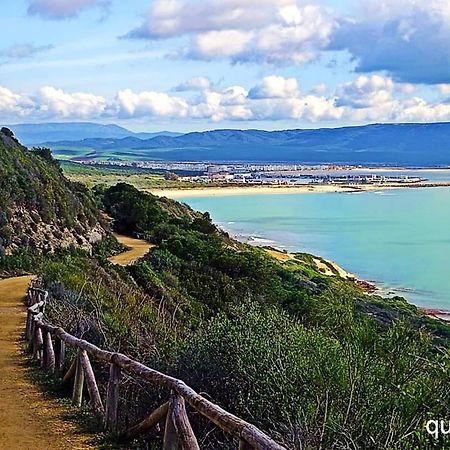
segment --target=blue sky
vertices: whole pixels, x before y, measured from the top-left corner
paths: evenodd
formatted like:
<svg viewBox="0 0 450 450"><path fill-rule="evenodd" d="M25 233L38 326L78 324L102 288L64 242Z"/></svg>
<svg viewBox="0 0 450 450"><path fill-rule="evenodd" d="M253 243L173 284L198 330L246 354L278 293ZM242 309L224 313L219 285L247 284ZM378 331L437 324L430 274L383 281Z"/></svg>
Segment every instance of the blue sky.
<svg viewBox="0 0 450 450"><path fill-rule="evenodd" d="M450 3L446 0L157 0L4 0L4 14L0 19L0 113L5 123L31 122L90 121L121 124L136 130L201 130L227 127L272 129L329 127L378 122L429 122L450 120Z"/></svg>

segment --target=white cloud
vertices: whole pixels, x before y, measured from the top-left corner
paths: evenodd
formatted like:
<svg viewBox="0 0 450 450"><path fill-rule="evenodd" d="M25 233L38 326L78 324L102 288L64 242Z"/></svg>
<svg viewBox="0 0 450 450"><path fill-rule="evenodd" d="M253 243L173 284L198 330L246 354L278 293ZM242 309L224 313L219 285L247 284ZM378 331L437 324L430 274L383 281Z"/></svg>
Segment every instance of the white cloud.
<svg viewBox="0 0 450 450"><path fill-rule="evenodd" d="M103 114L106 110L107 102L103 97L87 93L65 93L62 89L58 89L48 86L40 89L35 99L36 110L36 114L42 117L56 118L73 118L80 119L99 116Z"/></svg>
<svg viewBox="0 0 450 450"><path fill-rule="evenodd" d="M329 9L297 0L155 0L144 23L138 28L129 33L127 37L151 39L165 39L183 36L190 38L188 46L180 50L180 54L189 57L208 60L226 58L236 62L302 63L316 59L320 50L328 46L330 36L335 26L335 21Z"/></svg>
<svg viewBox="0 0 450 450"><path fill-rule="evenodd" d="M52 20L59 20L76 17L81 12L87 9L96 7L105 10L108 8L111 2L110 0L30 0L29 3L28 14L38 16Z"/></svg>
<svg viewBox="0 0 450 450"><path fill-rule="evenodd" d="M153 116L167 118L183 118L187 116L188 112L188 104L184 99L177 97L172 97L165 93L150 91L146 91L138 93L134 93L131 88L118 92L116 101L117 111L117 115L122 118L151 117Z"/></svg>
<svg viewBox="0 0 450 450"><path fill-rule="evenodd" d="M391 78L376 75L372 76L360 76L353 80L340 85L333 94L326 95L324 89L302 93L297 79L272 76L264 78L250 89L237 85L218 89L199 77L193 84L196 90L185 91L181 97L167 92L148 91L136 92L130 89L121 90L114 98L109 99L90 93L70 93L54 87L43 87L33 94L16 93L4 87L0 87L0 113L6 121L29 120L80 120L104 118L110 120L133 119L149 119L186 122L199 120L217 123L228 121L279 121L290 122L294 125L298 123L343 122L349 123L386 122L430 122L450 120L450 104L445 102L429 102L416 95L412 96ZM446 92L449 88L440 87Z"/></svg>
<svg viewBox="0 0 450 450"><path fill-rule="evenodd" d="M285 98L296 97L299 92L299 88L297 80L294 78L287 79L279 76L269 76L264 78L260 84L250 90L249 95L250 98L256 99Z"/></svg>
<svg viewBox="0 0 450 450"><path fill-rule="evenodd" d="M337 104L340 106L347 106L358 109L359 108L365 108L380 105L392 99L392 93L394 89L394 83L391 79L376 75L372 76L360 76L354 81L343 84L337 90L337 95L338 99Z"/></svg>
<svg viewBox="0 0 450 450"><path fill-rule="evenodd" d="M7 117L15 117L19 118L26 117L33 109L34 105L30 98L27 97L27 96L15 93L8 89L0 86L0 112L2 116Z"/></svg>

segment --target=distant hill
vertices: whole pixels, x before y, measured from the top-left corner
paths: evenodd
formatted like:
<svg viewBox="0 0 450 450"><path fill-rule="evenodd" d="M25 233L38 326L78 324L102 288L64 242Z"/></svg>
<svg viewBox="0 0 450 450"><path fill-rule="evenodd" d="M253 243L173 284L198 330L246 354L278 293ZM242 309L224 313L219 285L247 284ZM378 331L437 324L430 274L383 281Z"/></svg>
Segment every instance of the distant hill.
<svg viewBox="0 0 450 450"><path fill-rule="evenodd" d="M271 132L258 130L221 130L190 133L179 136L158 136L147 140L139 137L86 139L78 141L47 142L56 155L67 158L98 159L112 158L181 161L201 160L215 162L239 161L244 162L279 162L324 163L429 166L450 165L450 123L413 124L378 124L356 127L329 129L275 131Z"/></svg>
<svg viewBox="0 0 450 450"><path fill-rule="evenodd" d="M106 233L100 222L100 214L95 200L85 186L70 182L63 175L58 162L54 160L48 150L31 151L21 145L7 129L1 129L0 134L0 255L11 252L18 248L32 248L44 251L52 251L62 247L74 247L91 250L93 244L102 239Z"/></svg>
<svg viewBox="0 0 450 450"><path fill-rule="evenodd" d="M86 122L74 122L72 123L52 123L30 124L17 124L8 126L22 143L29 146L40 144L44 142L71 141L77 141L90 138L119 139L130 136L134 136L143 139L150 139L161 135L174 137L180 134L165 131L154 133L136 133L117 125L111 124L106 125Z"/></svg>

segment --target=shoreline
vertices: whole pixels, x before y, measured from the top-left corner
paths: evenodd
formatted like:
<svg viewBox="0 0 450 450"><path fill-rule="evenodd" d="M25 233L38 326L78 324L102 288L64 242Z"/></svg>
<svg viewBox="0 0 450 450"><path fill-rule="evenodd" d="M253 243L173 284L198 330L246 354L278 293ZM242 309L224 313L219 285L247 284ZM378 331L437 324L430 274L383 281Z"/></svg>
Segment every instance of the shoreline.
<svg viewBox="0 0 450 450"><path fill-rule="evenodd" d="M378 293L381 290L375 283L364 280L358 277L354 274L346 270L334 261L322 258L322 257L311 255L318 271L327 276L336 277L352 282L363 290L366 294L370 295ZM234 239L252 246L264 249L268 254L282 263L294 260L296 260L296 256L302 252L295 252L283 251L276 247L277 243L274 243L275 247L262 245L261 242L256 241L250 236L240 234L238 235L232 232L225 230L222 226L220 228L230 234Z"/></svg>
<svg viewBox="0 0 450 450"><path fill-rule="evenodd" d="M388 190L407 189L450 187L450 182L428 182L409 184L402 183L390 184L373 184L343 185L321 184L311 184L292 186L275 185L241 186L235 186L225 185L221 187L204 187L153 189L145 189L144 191L160 197L166 197L176 199L187 197L209 197L232 196L258 195L279 194L303 194L326 193L355 193L372 192Z"/></svg>
<svg viewBox="0 0 450 450"><path fill-rule="evenodd" d="M155 195L180 200L186 197L196 198L203 197L238 196L250 195L285 194L338 193L359 193L401 189L450 187L450 182L425 182L408 185L401 184L389 185L354 185L350 186L338 185L315 185L293 186L238 186L206 187L182 189L169 189L145 190ZM362 279L340 267L337 263L312 255L319 270L326 275L333 276L338 276L353 282L369 295L381 295L389 298L386 287L377 283ZM450 323L450 311L437 308L417 306L405 297L407 302L417 307L418 311L424 315L443 322ZM261 242L252 244L264 248L276 258L284 262L295 258L295 252L288 252L275 248L265 246ZM251 236L247 236L236 234L222 226L220 228L232 235L235 239L252 245ZM394 291L391 295L399 295Z"/></svg>

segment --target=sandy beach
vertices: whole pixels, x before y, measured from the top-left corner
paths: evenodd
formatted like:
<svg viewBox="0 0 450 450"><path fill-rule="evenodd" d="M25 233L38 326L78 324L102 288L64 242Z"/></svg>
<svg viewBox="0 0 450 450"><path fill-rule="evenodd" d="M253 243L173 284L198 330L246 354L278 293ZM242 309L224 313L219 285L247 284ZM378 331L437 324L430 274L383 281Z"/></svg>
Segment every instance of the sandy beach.
<svg viewBox="0 0 450 450"><path fill-rule="evenodd" d="M186 189L153 189L146 191L161 197L167 197L175 199L186 197L203 197L226 196L253 195L258 194L262 195L273 194L297 194L320 193L326 193L374 191L397 188L400 186L372 185L356 185L352 186L336 185L307 185L303 186L236 186L210 187Z"/></svg>

